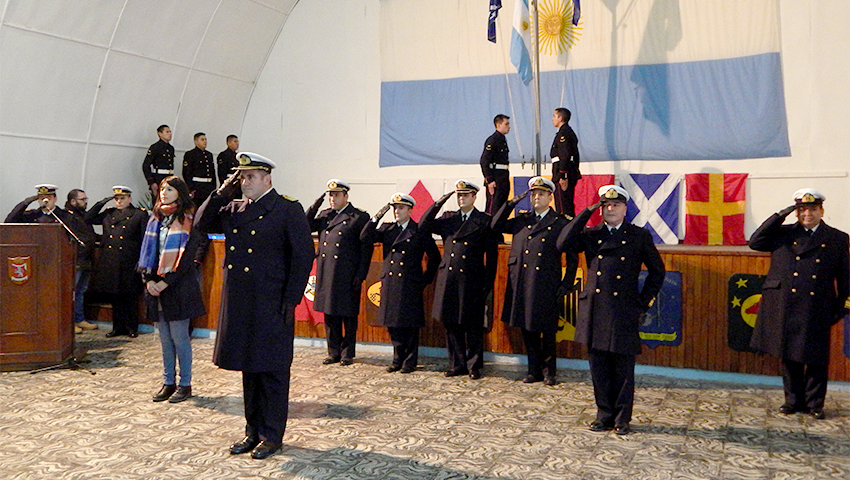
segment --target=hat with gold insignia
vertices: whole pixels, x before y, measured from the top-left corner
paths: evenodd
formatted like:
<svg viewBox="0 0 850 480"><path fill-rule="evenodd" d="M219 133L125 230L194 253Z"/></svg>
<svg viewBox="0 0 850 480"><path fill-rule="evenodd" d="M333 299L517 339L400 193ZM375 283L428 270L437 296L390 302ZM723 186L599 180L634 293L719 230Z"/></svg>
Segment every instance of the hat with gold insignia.
<svg viewBox="0 0 850 480"><path fill-rule="evenodd" d="M477 193L480 189L480 187L473 183L463 179L461 179L456 182L455 187L455 191L458 193Z"/></svg>
<svg viewBox="0 0 850 480"><path fill-rule="evenodd" d="M276 167L275 163L269 159L261 155L248 152L239 152L237 155L237 159L239 163L238 167L234 167L235 170L262 170L269 172Z"/></svg>
<svg viewBox="0 0 850 480"><path fill-rule="evenodd" d="M55 195L58 188L56 185L48 184L39 184L34 187L37 191L37 195Z"/></svg>
<svg viewBox="0 0 850 480"><path fill-rule="evenodd" d="M822 205L825 199L825 196L817 190L812 188L803 188L795 192L793 198L796 206L805 206Z"/></svg>
<svg viewBox="0 0 850 480"><path fill-rule="evenodd" d="M330 179L327 183L327 192L347 192L351 189L349 184L338 179Z"/></svg>
<svg viewBox="0 0 850 480"><path fill-rule="evenodd" d="M550 192L554 192L555 188L555 184L550 180L540 176L536 176L531 178L528 182L528 186L529 190L539 189L541 190L545 190Z"/></svg>
<svg viewBox="0 0 850 480"><path fill-rule="evenodd" d="M604 203L607 201L617 201L625 203L630 199L630 196L626 190L616 185L606 185L599 188L598 193L600 198L600 202Z"/></svg>
<svg viewBox="0 0 850 480"><path fill-rule="evenodd" d="M131 195L133 190L129 187L122 185L116 185L112 187L113 195L117 196L120 195Z"/></svg>
<svg viewBox="0 0 850 480"><path fill-rule="evenodd" d="M414 207L416 203L415 199L409 195L400 192L396 192L398 193L393 194L390 201L390 205L405 205L410 207Z"/></svg>

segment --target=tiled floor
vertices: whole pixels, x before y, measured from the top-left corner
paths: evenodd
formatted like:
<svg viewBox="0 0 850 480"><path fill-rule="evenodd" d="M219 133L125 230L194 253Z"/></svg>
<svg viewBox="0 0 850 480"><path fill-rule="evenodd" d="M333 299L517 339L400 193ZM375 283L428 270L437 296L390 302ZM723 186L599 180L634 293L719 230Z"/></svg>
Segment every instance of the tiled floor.
<svg viewBox="0 0 850 480"><path fill-rule="evenodd" d="M104 329L78 336L78 346L89 349L87 365L97 375L62 369L33 375L25 372L0 373L0 478L5 479L322 479L735 479L850 479L850 393L830 392L827 401L827 420L817 421L802 415L787 416L775 412L782 401L781 389L639 376L633 434L624 437L587 430L595 409L587 371L561 371L557 387L516 382L523 372L519 366L487 365L484 379L444 378L445 360L425 358L422 370L409 375L384 372L390 356L361 349L355 366L320 365L326 353L318 347L297 347L293 371L290 416L282 452L264 461L229 454L226 448L243 434L241 374L217 369L211 362L213 340L194 339L194 398L181 404L153 403L150 399L161 383L159 343L155 333L133 338L104 339Z"/></svg>

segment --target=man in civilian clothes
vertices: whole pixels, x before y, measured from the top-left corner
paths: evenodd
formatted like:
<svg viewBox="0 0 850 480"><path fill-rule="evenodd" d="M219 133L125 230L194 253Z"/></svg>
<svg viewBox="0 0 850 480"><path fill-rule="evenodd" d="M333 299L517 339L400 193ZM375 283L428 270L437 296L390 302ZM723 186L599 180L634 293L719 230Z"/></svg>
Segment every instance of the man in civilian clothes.
<svg viewBox="0 0 850 480"><path fill-rule="evenodd" d="M553 114L552 121L554 127L559 128L550 150L550 157L552 161L552 179L556 186L555 197L555 206L557 211L565 215L570 219L575 215L574 197L576 184L581 177L579 166L580 157L578 147L578 139L574 131L568 124L572 113L567 109L562 107L556 109Z"/></svg>
<svg viewBox="0 0 850 480"><path fill-rule="evenodd" d="M294 309L302 298L313 260L313 244L304 210L296 200L278 194L272 186L271 171L275 166L272 161L258 154L242 152L237 155L239 162L236 173L208 198L197 215L196 226L203 230L218 216L222 217L225 234L225 273L218 333L213 362L222 369L242 371L246 422L245 437L230 447L230 454L251 453L252 458L261 459L269 457L280 449L288 415L288 400L294 336ZM238 181L245 199L235 199Z"/></svg>
<svg viewBox="0 0 850 480"><path fill-rule="evenodd" d="M599 203L585 209L562 230L557 242L558 249L574 253L568 257L567 275L574 278L578 264L577 253L584 252L587 264L588 280L580 296L575 340L588 346L590 367L597 409L596 419L590 426L591 431L605 431L613 429L617 435L629 434L634 397L634 376L635 358L641 351L641 341L639 335L640 318L653 303L664 281L665 267L649 232L625 221L626 207L629 195L625 189L614 185L607 185L598 189ZM586 223L601 204L603 223L591 228L585 228ZM648 274L642 289L637 288L642 264L646 266Z"/></svg>
<svg viewBox="0 0 850 480"><path fill-rule="evenodd" d="M762 297L751 342L751 347L781 359L785 401L779 409L782 414L808 413L816 419L826 418L823 410L827 388L831 328L847 313L847 300L850 293L850 261L848 257L848 235L822 222L824 195L815 189L805 188L794 193L794 204L769 217L751 236L749 245L753 250L771 252L770 268L762 288ZM797 222L783 226L784 220L791 211L796 211Z"/></svg>
<svg viewBox="0 0 850 480"><path fill-rule="evenodd" d="M356 336L362 284L367 276L373 250L373 242L360 241L360 233L369 219L368 213L353 206L348 200L350 187L347 183L337 179L327 181L327 189L306 212L311 231L319 233L318 253L316 263L316 289L313 306L316 311L323 312L328 345L328 357L322 362L327 365L338 362L342 365L352 365L356 351ZM330 207L315 215L328 194Z"/></svg>
<svg viewBox="0 0 850 480"><path fill-rule="evenodd" d="M418 228L417 223L410 218L415 201L411 196L397 192L391 199L364 227L361 233L361 240L365 242L381 242L384 246L380 296L381 300L378 313L380 325L387 328L392 341L394 353L392 365L387 368L388 372L400 371L405 374L415 371L418 364L419 329L425 325L423 291L433 279L440 262L438 249L432 236ZM392 206L396 222L386 222L376 229L377 223ZM427 269L422 270L423 255L428 256Z"/></svg>
<svg viewBox="0 0 850 480"><path fill-rule="evenodd" d="M555 187L551 180L538 176L530 179L528 183L529 190L504 204L491 221L491 228L498 233L508 233L513 235L510 257L508 261L509 277L504 297L502 321L513 327L521 328L528 359L528 373L521 379L525 383L541 382L551 386L557 385L556 352L556 336L559 318L558 300L572 288L574 276L562 275L561 252L556 249L556 241L559 233L567 223L566 218L549 207ZM532 201L533 211L520 213L513 218L507 219L517 203L530 193Z"/></svg>
<svg viewBox="0 0 850 480"><path fill-rule="evenodd" d="M480 160L480 164L485 181L486 193L486 214L493 215L507 201L510 190L509 173L509 150L506 137L510 130L510 121L508 116L500 114L493 119L496 130L486 141Z"/></svg>
<svg viewBox="0 0 850 480"><path fill-rule="evenodd" d="M444 249L435 284L434 300L431 315L433 319L440 320L445 327L449 357L449 368L444 375L451 377L468 374L473 379L480 379L483 365L485 306L488 295L492 290L496 273L499 238L490 228L490 216L476 209L474 205L479 187L467 180L457 180L454 191L446 194L425 211L420 220L420 228L426 232L439 234L443 239ZM451 195L456 193L459 210L446 212L438 219L434 218Z"/></svg>

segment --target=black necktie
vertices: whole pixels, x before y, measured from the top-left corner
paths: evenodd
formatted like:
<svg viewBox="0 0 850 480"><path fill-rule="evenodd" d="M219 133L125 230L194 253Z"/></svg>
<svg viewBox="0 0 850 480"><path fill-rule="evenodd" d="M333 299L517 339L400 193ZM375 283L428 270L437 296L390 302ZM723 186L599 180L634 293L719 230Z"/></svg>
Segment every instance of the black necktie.
<svg viewBox="0 0 850 480"><path fill-rule="evenodd" d="M805 230L807 238L808 237L811 237L813 234L813 230L807 229Z"/></svg>
<svg viewBox="0 0 850 480"><path fill-rule="evenodd" d="M328 220L331 221L338 215L338 211L334 210L332 210L328 216Z"/></svg>
<svg viewBox="0 0 850 480"><path fill-rule="evenodd" d="M468 213L463 213L462 216L462 222L465 222L468 218Z"/></svg>

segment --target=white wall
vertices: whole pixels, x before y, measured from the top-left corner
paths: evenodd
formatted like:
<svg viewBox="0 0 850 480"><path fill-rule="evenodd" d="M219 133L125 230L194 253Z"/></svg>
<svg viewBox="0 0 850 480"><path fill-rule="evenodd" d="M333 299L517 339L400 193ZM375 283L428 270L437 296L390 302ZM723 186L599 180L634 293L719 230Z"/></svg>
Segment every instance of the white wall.
<svg viewBox="0 0 850 480"><path fill-rule="evenodd" d="M395 190L398 179L445 179L448 183L462 177L480 183L480 170L476 165L378 168L380 97L379 0L349 0L331 4L321 0L301 0L292 12L259 79L248 108L243 128L242 147L277 159L282 166L275 174L275 183L280 191L299 198L306 207L322 192L327 178L338 177L354 183L350 199L358 206L374 213ZM850 179L850 53L850 2L839 0L780 0L783 68L792 157L727 161L619 161L581 164L583 173L672 173L721 172L750 174L745 232L747 237L765 217L791 203L792 192L804 186L815 186L827 196L825 221L842 229L850 231ZM529 175L532 169L512 165L513 175ZM547 145L555 130L544 126L543 143Z"/></svg>

